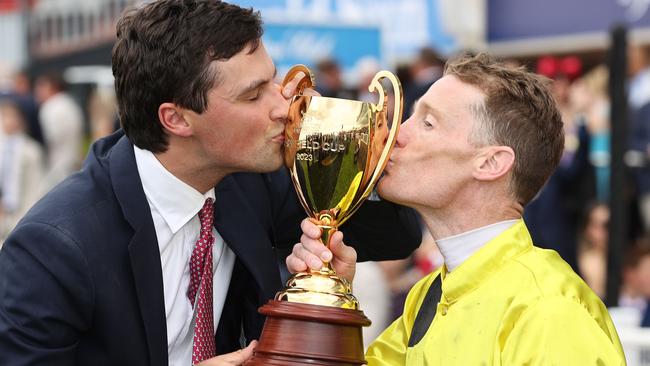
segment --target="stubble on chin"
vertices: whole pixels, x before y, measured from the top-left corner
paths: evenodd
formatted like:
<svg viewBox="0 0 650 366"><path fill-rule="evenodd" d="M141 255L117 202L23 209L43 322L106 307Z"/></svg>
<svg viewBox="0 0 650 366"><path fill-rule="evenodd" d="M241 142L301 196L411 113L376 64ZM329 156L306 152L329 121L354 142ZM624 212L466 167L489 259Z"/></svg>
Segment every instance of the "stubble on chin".
<svg viewBox="0 0 650 366"><path fill-rule="evenodd" d="M283 147L278 149L273 149L272 151L268 151L265 160L267 160L267 166L270 172L278 170L284 166L284 151Z"/></svg>
<svg viewBox="0 0 650 366"><path fill-rule="evenodd" d="M376 188L377 192L382 199L390 200L391 195L392 196L389 182L387 182L387 177L385 176L381 178L377 184Z"/></svg>

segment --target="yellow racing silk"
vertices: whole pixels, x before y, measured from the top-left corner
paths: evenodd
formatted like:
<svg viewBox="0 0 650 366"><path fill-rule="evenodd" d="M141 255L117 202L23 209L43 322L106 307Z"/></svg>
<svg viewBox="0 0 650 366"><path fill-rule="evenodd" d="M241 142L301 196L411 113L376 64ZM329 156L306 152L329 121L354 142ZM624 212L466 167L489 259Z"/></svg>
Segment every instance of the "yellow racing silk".
<svg viewBox="0 0 650 366"><path fill-rule="evenodd" d="M453 271L447 274L445 267L421 280L410 291L406 301L404 313L371 344L366 355L368 366L389 365L465 366L494 365L514 366L519 365L616 366L625 365L625 359L618 336L605 306L593 292L554 251L534 247L526 225L520 221L484 246ZM417 313L430 286L438 275L442 280L442 295L434 317L423 338L412 347L407 347Z"/></svg>

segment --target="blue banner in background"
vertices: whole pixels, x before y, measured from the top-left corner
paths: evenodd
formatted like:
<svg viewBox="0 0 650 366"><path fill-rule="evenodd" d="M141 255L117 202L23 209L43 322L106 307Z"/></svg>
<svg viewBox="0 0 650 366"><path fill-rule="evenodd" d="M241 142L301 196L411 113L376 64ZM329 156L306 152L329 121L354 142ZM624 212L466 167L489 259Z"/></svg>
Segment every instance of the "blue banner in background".
<svg viewBox="0 0 650 366"><path fill-rule="evenodd" d="M348 72L360 58L367 56L374 57L385 67L391 67L400 62L410 62L422 47L433 47L445 55L455 51L456 41L443 30L439 19L438 0L243 0L227 0L244 7L251 7L260 11L265 25L265 41L277 63L293 63L297 61L312 63L328 55L338 60Z"/></svg>
<svg viewBox="0 0 650 366"><path fill-rule="evenodd" d="M332 26L301 24L281 24L265 23L265 32L263 40L268 51L281 72L293 65L300 63L313 66L317 62L327 58L335 58L344 69L353 69L358 61L365 57L371 57L377 60L382 60L381 47L381 37L379 27Z"/></svg>
<svg viewBox="0 0 650 366"><path fill-rule="evenodd" d="M645 0L503 0L488 0L488 42L519 40L531 38L562 36L584 33L606 32L616 23L625 23L634 28L650 27L650 1Z"/></svg>

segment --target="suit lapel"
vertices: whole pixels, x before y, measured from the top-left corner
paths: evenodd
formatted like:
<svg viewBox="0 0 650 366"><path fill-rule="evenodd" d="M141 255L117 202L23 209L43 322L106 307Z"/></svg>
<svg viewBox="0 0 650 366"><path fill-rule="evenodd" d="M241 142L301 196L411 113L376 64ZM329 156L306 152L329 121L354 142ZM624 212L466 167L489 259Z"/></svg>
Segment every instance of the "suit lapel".
<svg viewBox="0 0 650 366"><path fill-rule="evenodd" d="M217 187L216 194L215 227L228 245L251 273L261 289L260 300L264 301L274 296L281 281L272 244L267 233L262 226L255 212L246 198L245 193L241 190L233 176L227 176Z"/></svg>
<svg viewBox="0 0 650 366"><path fill-rule="evenodd" d="M133 228L135 232L128 247L138 302L144 326L150 358L151 366L168 366L168 359L166 321L164 305L164 293L159 248L149 206L145 196L137 169L132 145L124 135L116 144L110 157L109 166L112 184L125 218Z"/></svg>

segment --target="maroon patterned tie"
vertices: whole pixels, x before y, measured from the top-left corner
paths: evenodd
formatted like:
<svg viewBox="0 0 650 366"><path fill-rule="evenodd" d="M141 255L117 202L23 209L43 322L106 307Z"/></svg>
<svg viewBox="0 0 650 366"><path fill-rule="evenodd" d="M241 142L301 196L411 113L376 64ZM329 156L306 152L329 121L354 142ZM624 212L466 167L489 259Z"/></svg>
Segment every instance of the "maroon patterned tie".
<svg viewBox="0 0 650 366"><path fill-rule="evenodd" d="M190 259L190 284L188 292L188 296L196 311L195 325L193 341L192 366L204 360L215 356L216 354L213 312L213 270L212 266L213 260L212 250L214 239L212 232L213 220L213 198L208 198L199 213L201 224L200 237L196 243ZM197 298L197 290L199 293Z"/></svg>

